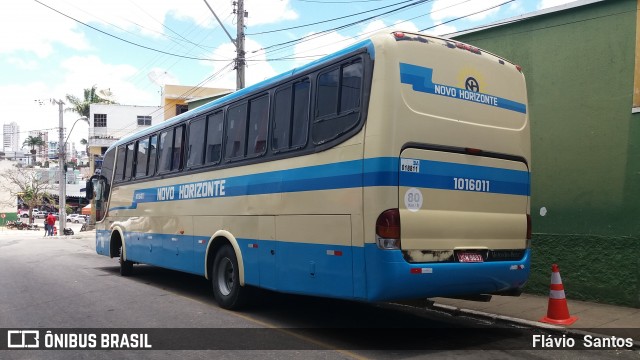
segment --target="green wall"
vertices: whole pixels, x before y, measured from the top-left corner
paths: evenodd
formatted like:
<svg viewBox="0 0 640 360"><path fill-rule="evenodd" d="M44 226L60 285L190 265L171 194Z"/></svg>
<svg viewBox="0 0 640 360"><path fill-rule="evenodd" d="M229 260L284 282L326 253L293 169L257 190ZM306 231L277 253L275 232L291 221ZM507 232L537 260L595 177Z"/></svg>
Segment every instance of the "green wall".
<svg viewBox="0 0 640 360"><path fill-rule="evenodd" d="M527 82L532 138L532 199L531 208L534 233L532 243L533 255L531 279L525 291L532 293L548 294L551 263L558 263L568 298L640 307L640 114L631 114L635 55L636 0L611 0L532 18L455 38L492 52L522 66ZM547 210L544 217L540 211L543 207Z"/></svg>

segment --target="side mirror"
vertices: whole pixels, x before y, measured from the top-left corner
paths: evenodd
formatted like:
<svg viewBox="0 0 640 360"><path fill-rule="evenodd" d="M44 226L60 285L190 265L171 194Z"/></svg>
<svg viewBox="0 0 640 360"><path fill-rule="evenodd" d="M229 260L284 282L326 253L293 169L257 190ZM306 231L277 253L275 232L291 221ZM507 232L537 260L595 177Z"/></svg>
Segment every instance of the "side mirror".
<svg viewBox="0 0 640 360"><path fill-rule="evenodd" d="M91 179L86 182L86 191L85 196L87 200L92 200L93 198L94 191L93 187L93 183Z"/></svg>

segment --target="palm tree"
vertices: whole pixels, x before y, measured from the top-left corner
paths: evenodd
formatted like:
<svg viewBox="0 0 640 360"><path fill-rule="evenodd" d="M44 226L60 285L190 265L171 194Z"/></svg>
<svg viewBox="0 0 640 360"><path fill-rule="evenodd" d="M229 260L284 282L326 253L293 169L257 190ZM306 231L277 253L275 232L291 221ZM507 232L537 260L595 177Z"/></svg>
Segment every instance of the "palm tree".
<svg viewBox="0 0 640 360"><path fill-rule="evenodd" d="M89 152L88 141L86 139L82 138L80 141L80 144L85 146L85 152L87 157L89 156Z"/></svg>
<svg viewBox="0 0 640 360"><path fill-rule="evenodd" d="M35 147L39 147L45 145L45 144L41 137L39 136L36 137L32 136L28 136L23 143L23 147L31 147L30 151L32 155L32 164L35 164L36 152Z"/></svg>
<svg viewBox="0 0 640 360"><path fill-rule="evenodd" d="M97 92L97 85L94 85L90 88L84 89L84 99L80 99L73 95L69 94L65 95L67 100L72 106L65 109L65 111L70 112L74 112L81 116L90 117L90 105L95 103L108 104L112 104L116 103L112 101L100 96L100 95L107 96L107 92L103 90Z"/></svg>

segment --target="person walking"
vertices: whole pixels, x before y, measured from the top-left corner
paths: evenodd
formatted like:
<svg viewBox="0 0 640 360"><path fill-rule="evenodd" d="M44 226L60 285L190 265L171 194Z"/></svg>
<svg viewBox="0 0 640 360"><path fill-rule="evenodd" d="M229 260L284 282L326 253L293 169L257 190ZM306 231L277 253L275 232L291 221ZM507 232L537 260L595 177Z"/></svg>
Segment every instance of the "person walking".
<svg viewBox="0 0 640 360"><path fill-rule="evenodd" d="M47 219L45 216L44 222L44 226L45 232L43 237L46 237L48 234L49 230L48 221L47 223Z"/></svg>
<svg viewBox="0 0 640 360"><path fill-rule="evenodd" d="M53 236L53 231L56 220L55 215L54 217L53 213L49 213L47 217L47 222L49 229L49 236Z"/></svg>

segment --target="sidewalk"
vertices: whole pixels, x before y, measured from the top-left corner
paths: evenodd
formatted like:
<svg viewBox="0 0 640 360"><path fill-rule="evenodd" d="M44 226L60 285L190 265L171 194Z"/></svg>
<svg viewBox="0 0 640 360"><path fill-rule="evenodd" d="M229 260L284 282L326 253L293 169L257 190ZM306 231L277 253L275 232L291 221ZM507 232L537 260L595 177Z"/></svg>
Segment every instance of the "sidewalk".
<svg viewBox="0 0 640 360"><path fill-rule="evenodd" d="M577 321L569 326L560 326L543 323L538 321L547 314L548 297L527 294L523 294L519 297L494 296L490 302L482 302L445 298L432 298L433 304L429 308L446 312L456 315L463 315L482 318L489 320L518 324L525 326L561 330L580 333L585 332L607 336L627 336L633 338L636 348L640 347L640 309L567 299L570 315L578 317Z"/></svg>

